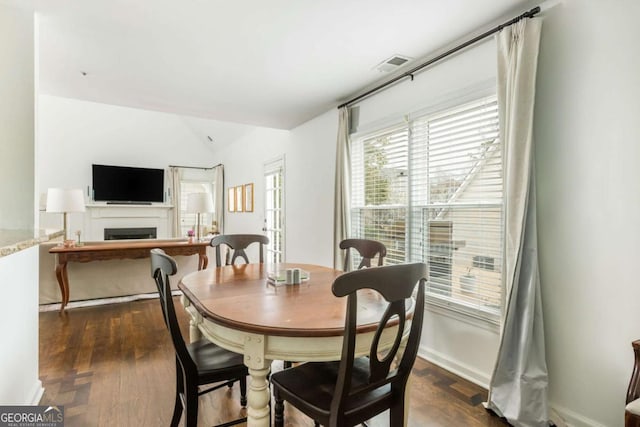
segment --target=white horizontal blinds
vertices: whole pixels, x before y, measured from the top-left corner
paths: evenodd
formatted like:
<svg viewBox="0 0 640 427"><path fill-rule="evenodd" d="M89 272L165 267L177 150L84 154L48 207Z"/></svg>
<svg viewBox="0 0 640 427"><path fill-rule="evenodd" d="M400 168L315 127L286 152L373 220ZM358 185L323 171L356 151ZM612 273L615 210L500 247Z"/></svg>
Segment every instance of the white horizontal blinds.
<svg viewBox="0 0 640 427"><path fill-rule="evenodd" d="M412 261L426 262L429 266L428 294L431 302L492 320L499 320L502 288L503 246L503 182L502 149L498 139L499 123L496 96L491 96L435 113L414 118L408 122L352 140L352 235L356 237L379 240L388 247L386 263L391 264Z"/></svg>
<svg viewBox="0 0 640 427"><path fill-rule="evenodd" d="M352 206L351 210L352 236L380 241L388 248L384 264L396 264L406 262L406 218L408 199L407 189L408 171L408 129L406 125L399 125L353 141L352 146ZM355 267L361 261L356 253L352 253L352 261Z"/></svg>
<svg viewBox="0 0 640 427"><path fill-rule="evenodd" d="M435 114L415 119L412 123L411 179L412 211L411 260L429 263L428 292L447 305L451 302L498 317L500 310L502 282L502 248L503 194L502 151L498 136L499 127L497 103L495 95Z"/></svg>
<svg viewBox="0 0 640 427"><path fill-rule="evenodd" d="M280 158L279 160L266 164L264 168L265 184L265 218L264 231L269 240L269 244L266 247L265 262L274 263L280 263L284 261L284 212L283 208L284 188L284 171L283 162Z"/></svg>
<svg viewBox="0 0 640 427"><path fill-rule="evenodd" d="M192 230L196 231L197 217L196 213L186 213L188 195L192 193L198 193L205 192L213 196L213 190L212 183L207 181L188 181L182 180L180 183L181 189L180 206L181 210L180 215L180 237L186 237L188 230ZM214 213L201 213L200 218L202 229L206 230L211 226L214 219L215 218Z"/></svg>

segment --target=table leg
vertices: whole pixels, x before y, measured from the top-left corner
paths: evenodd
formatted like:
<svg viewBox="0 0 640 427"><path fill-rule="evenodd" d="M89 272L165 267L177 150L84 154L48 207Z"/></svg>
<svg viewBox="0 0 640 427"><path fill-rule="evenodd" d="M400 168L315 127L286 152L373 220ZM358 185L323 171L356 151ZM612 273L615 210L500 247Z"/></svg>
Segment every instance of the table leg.
<svg viewBox="0 0 640 427"><path fill-rule="evenodd" d="M262 369L257 369L249 368L250 382L247 399L248 403L247 418L247 427L268 427L270 424L270 409L269 405L270 399L270 391L267 377L270 371L269 367Z"/></svg>
<svg viewBox="0 0 640 427"><path fill-rule="evenodd" d="M208 262L208 257L205 252L204 254L200 253L199 256L198 268L199 270L203 270L207 268Z"/></svg>
<svg viewBox="0 0 640 427"><path fill-rule="evenodd" d="M190 343L193 343L202 339L202 334L199 328L198 327L198 323L199 323L196 319L192 318L191 318L189 322L190 328L189 326Z"/></svg>
<svg viewBox="0 0 640 427"><path fill-rule="evenodd" d="M248 403L247 416L247 427L269 427L270 423L270 390L267 378L269 374L272 361L264 358L265 342L266 337L252 334L245 337L245 354L244 361L248 369L250 377L250 381L247 398Z"/></svg>
<svg viewBox="0 0 640 427"><path fill-rule="evenodd" d="M55 272L61 294L61 302L60 313L65 312L64 311L69 299L69 289L68 285L67 264L66 262L60 262L56 264Z"/></svg>

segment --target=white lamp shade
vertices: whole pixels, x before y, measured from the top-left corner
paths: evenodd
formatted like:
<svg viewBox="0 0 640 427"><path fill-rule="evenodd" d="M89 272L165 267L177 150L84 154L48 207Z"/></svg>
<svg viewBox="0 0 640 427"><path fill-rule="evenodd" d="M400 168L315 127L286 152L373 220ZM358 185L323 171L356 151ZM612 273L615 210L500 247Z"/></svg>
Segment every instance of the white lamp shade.
<svg viewBox="0 0 640 427"><path fill-rule="evenodd" d="M56 213L73 212L85 212L85 206L83 193L81 189L71 189L49 188L47 194L46 212Z"/></svg>
<svg viewBox="0 0 640 427"><path fill-rule="evenodd" d="M186 211L189 213L202 213L213 212L214 208L211 196L207 193L202 192L200 193L192 193L188 194L187 198L187 202Z"/></svg>

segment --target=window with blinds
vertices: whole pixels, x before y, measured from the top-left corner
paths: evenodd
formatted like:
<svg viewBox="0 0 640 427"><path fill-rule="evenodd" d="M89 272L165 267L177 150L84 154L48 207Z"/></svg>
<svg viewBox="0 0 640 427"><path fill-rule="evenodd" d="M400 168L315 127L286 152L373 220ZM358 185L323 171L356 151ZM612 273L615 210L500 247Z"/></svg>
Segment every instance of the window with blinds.
<svg viewBox="0 0 640 427"><path fill-rule="evenodd" d="M409 129L405 126L399 126L353 141L352 150L352 233L355 237L376 240L384 243L387 248L386 263L395 264L406 262L406 225L408 202L408 155ZM356 266L361 262L356 255L353 260Z"/></svg>
<svg viewBox="0 0 640 427"><path fill-rule="evenodd" d="M213 195L213 186L211 181L192 181L182 180L180 183L181 196L180 205L181 209L180 216L180 237L186 237L188 230L196 230L197 214L195 213L189 213L186 211L188 195L192 193L199 193L204 192ZM204 236L211 229L212 223L215 217L213 212L211 213L201 213L201 218L200 218L202 230Z"/></svg>
<svg viewBox="0 0 640 427"><path fill-rule="evenodd" d="M352 143L352 236L381 241L389 249L385 264L409 262L426 262L429 267L427 291L430 302L494 321L499 321L502 298L503 208L503 174L497 102L495 95L431 114L412 118L403 124L357 138Z"/></svg>

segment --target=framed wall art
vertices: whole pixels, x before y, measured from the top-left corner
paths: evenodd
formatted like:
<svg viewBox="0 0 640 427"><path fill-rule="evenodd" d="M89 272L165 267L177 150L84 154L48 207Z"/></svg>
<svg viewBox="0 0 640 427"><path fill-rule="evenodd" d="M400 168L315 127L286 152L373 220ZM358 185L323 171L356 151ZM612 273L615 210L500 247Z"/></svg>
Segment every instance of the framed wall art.
<svg viewBox="0 0 640 427"><path fill-rule="evenodd" d="M236 210L235 205L236 207L236 204L235 187L229 187L228 190L228 199L227 203L229 212L235 212Z"/></svg>
<svg viewBox="0 0 640 427"><path fill-rule="evenodd" d="M240 185L235 187L235 212L243 212L243 204L244 194L243 187L244 186Z"/></svg>
<svg viewBox="0 0 640 427"><path fill-rule="evenodd" d="M247 212L253 212L254 208L254 194L253 187L254 187L253 183L249 183L244 185L244 211Z"/></svg>

